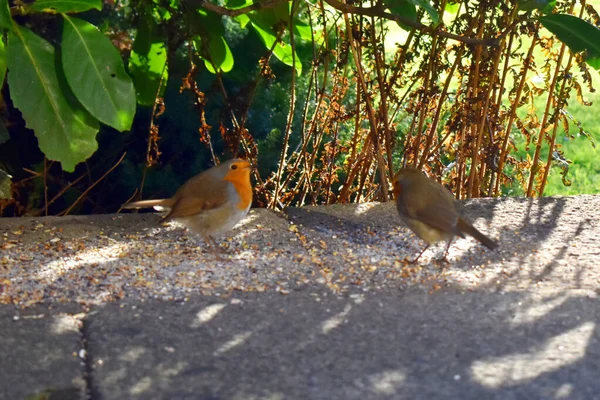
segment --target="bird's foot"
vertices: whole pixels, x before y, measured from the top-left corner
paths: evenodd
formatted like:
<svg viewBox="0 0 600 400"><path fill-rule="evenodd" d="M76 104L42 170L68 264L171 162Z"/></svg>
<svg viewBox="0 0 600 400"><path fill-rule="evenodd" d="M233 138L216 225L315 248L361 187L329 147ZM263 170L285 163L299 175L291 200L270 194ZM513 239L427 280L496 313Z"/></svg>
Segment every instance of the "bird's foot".
<svg viewBox="0 0 600 400"><path fill-rule="evenodd" d="M230 252L219 245L215 245L215 251L220 254L228 255L231 254Z"/></svg>
<svg viewBox="0 0 600 400"><path fill-rule="evenodd" d="M436 259L436 261L442 263L447 264L451 263L450 262L447 257L447 255L444 255L443 257Z"/></svg>
<svg viewBox="0 0 600 400"><path fill-rule="evenodd" d="M215 252L214 254L216 261L223 262L229 261L228 260L224 258L219 254Z"/></svg>

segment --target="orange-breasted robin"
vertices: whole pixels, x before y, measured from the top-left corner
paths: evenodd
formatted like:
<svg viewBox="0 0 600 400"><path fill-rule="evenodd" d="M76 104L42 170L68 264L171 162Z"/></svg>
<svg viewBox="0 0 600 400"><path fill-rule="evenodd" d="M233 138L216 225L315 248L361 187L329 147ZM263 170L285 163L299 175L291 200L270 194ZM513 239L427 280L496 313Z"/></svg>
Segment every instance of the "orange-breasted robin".
<svg viewBox="0 0 600 400"><path fill-rule="evenodd" d="M123 208L142 208L153 207L158 210L170 210L164 220L174 220L181 223L193 232L200 234L215 253L221 250L212 236L225 233L230 230L246 216L251 206L253 193L250 177L250 173L253 167L248 161L240 159L232 159L211 168L191 178L180 187L173 197L165 199L145 200L126 204Z"/></svg>
<svg viewBox="0 0 600 400"><path fill-rule="evenodd" d="M419 170L412 168L403 168L398 171L393 180L393 188L397 209L401 219L419 238L425 242L426 246L412 262L416 262L426 249L434 243L440 241L448 241L443 259L445 260L451 243L454 236L459 236L464 238L464 234L468 234L490 249L495 249L497 244L479 231L468 221L459 215L458 202L450 191L439 183L427 177Z"/></svg>

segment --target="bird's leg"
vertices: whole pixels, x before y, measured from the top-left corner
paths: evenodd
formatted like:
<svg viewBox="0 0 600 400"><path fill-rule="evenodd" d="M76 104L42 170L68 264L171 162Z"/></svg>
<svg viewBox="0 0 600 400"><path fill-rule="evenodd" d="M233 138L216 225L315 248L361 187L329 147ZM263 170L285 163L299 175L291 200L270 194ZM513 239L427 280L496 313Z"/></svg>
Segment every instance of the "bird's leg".
<svg viewBox="0 0 600 400"><path fill-rule="evenodd" d="M227 254L227 251L220 246L215 240L212 236L208 235L207 236L216 250L218 252L222 254Z"/></svg>
<svg viewBox="0 0 600 400"><path fill-rule="evenodd" d="M448 258L447 260L448 251L449 253L449 248L452 242L452 237L448 242L445 249L443 257L437 260L441 262L449 263Z"/></svg>
<svg viewBox="0 0 600 400"><path fill-rule="evenodd" d="M411 261L408 262L412 264L416 263L421 256L430 246L430 244L427 244L425 248L421 251L417 257Z"/></svg>
<svg viewBox="0 0 600 400"><path fill-rule="evenodd" d="M211 251L215 256L218 261L225 261L225 259L221 257L219 253L223 253L223 251L216 243L213 238L209 235L203 235L204 240L205 242L209 247Z"/></svg>

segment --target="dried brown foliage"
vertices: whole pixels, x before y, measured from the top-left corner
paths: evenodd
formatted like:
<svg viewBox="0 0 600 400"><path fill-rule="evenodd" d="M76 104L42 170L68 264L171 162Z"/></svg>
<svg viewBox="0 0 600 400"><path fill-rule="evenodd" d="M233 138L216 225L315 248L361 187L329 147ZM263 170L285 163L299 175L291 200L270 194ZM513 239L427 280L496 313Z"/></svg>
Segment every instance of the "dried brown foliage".
<svg viewBox="0 0 600 400"><path fill-rule="evenodd" d="M296 149L288 149L290 129L286 128L278 170L256 185L260 204L278 208L293 205L352 202L389 199L388 188L395 169L405 165L414 165L447 184L459 198L501 195L503 188L519 182L527 196L541 195L551 166L555 163L564 169L569 166L556 142L557 128L572 119L565 109L572 94L583 104L582 84L593 90L587 65L551 36L541 37L539 24L517 10L515 1L484 0L460 2L460 10L450 24L444 27L445 35L414 29L393 50L385 41L389 26L383 18L355 14L336 14L326 10L324 2L304 10L316 33L327 32L330 40L315 48L306 103L295 107L303 110L300 144ZM514 134L521 134L535 150L534 157L519 161L514 155ZM584 4L577 12L578 16L596 21L598 16L593 7ZM262 59L259 79L272 78L267 57ZM575 0L557 4L557 12L574 13ZM537 116L533 104L539 96L546 100L541 119ZM438 12L443 16L446 0L438 2ZM541 149L548 148L548 159L541 159ZM256 162L256 147L247 156ZM544 59L536 60L534 55L541 50ZM243 131L245 114L238 129ZM453 35L467 39L454 40ZM290 110L295 109L293 97Z"/></svg>

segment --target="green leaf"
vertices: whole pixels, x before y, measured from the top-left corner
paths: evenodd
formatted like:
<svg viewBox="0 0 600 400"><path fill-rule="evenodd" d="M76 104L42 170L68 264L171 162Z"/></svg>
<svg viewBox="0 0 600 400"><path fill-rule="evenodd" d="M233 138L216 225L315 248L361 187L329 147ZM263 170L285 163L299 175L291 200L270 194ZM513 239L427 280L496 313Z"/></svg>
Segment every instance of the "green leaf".
<svg viewBox="0 0 600 400"><path fill-rule="evenodd" d="M216 73L213 62L216 69L226 73L233 69L234 61L232 53L223 36L213 35L209 35L204 41L198 37L194 39L194 44L200 56L204 60L205 65L209 72Z"/></svg>
<svg viewBox="0 0 600 400"><path fill-rule="evenodd" d="M446 13L453 14L453 15L457 13L459 11L461 3L457 1L456 2L452 1L450 1L446 3L445 8Z"/></svg>
<svg viewBox="0 0 600 400"><path fill-rule="evenodd" d="M294 21L294 32L302 39L312 43L313 37L311 30L312 30L311 26L307 24L296 18ZM321 44L324 42L324 38L322 34L323 30L316 30L314 34L314 39L317 44Z"/></svg>
<svg viewBox="0 0 600 400"><path fill-rule="evenodd" d="M428 0L405 0L408 2L416 6L423 8L429 15L431 19L434 26L439 24L440 20L438 12L436 10L431 4Z"/></svg>
<svg viewBox="0 0 600 400"><path fill-rule="evenodd" d="M275 33L272 28L274 24L273 21L277 22L276 18L272 13L264 12L259 13L249 13L248 15L254 28L263 42L267 49L271 49L277 38ZM280 61L289 66L293 66L292 50L291 45L279 42L275 46L273 52L274 54ZM301 61L296 52L295 57L295 68L298 75L301 75L302 69ZM262 11L271 11L269 8Z"/></svg>
<svg viewBox="0 0 600 400"><path fill-rule="evenodd" d="M167 50L165 44L154 31L156 26L153 22L142 23L138 29L137 34L129 60L129 71L132 76L137 95L137 101L139 104L149 106L154 104L157 94L161 97L164 93L168 77L167 58Z"/></svg>
<svg viewBox="0 0 600 400"><path fill-rule="evenodd" d="M271 9L273 14L275 17L276 22L282 22L286 24L286 26L289 22L290 16L290 11L291 3L287 2L282 2L277 5Z"/></svg>
<svg viewBox="0 0 600 400"><path fill-rule="evenodd" d="M544 27L554 34L575 53L586 51L586 62L595 69L600 69L600 30L593 25L581 19L571 15L565 14L553 14L537 18Z"/></svg>
<svg viewBox="0 0 600 400"><path fill-rule="evenodd" d="M0 169L0 199L10 199L12 198L11 193L11 179L12 177L7 173L4 170Z"/></svg>
<svg viewBox="0 0 600 400"><path fill-rule="evenodd" d="M11 30L13 29L13 22L8 2L8 0L0 0L0 27Z"/></svg>
<svg viewBox="0 0 600 400"><path fill-rule="evenodd" d="M79 162L84 161L94 153L97 148L95 137L98 130L98 121L92 118L89 114L73 97L69 97L68 86L61 82L59 72L56 68L55 52L52 45L26 28L14 24L14 31L8 34L8 83L14 105L21 111L28 128L33 129L38 139L39 147L49 159L61 162L64 170L71 172Z"/></svg>
<svg viewBox="0 0 600 400"><path fill-rule="evenodd" d="M227 0L225 3L226 7L229 9L235 10L249 6L253 4L253 0Z"/></svg>
<svg viewBox="0 0 600 400"><path fill-rule="evenodd" d="M416 6L404 0L384 0L384 4L388 7L392 14L406 18L412 21L417 22L417 13ZM398 25L403 29L410 31L414 28L399 22L398 21Z"/></svg>
<svg viewBox="0 0 600 400"><path fill-rule="evenodd" d="M94 26L85 21L62 14L64 18L62 48L62 63L67 81L77 98L92 115L102 122L120 131L130 130L136 110L136 97L133 82L126 72L120 55L109 39Z"/></svg>
<svg viewBox="0 0 600 400"><path fill-rule="evenodd" d="M0 42L0 88L3 86L5 78L7 67L7 55L6 48L4 43L1 39Z"/></svg>
<svg viewBox="0 0 600 400"><path fill-rule="evenodd" d="M242 14L235 17L235 19L240 23L240 27L243 29L245 29L247 25L250 21L250 19L246 14Z"/></svg>
<svg viewBox="0 0 600 400"><path fill-rule="evenodd" d="M235 10L246 7L253 4L252 0L227 0L225 3L227 8ZM235 19L239 22L242 29L244 29L250 20L246 14L242 14L235 17Z"/></svg>
<svg viewBox="0 0 600 400"><path fill-rule="evenodd" d="M52 13L76 13L86 11L92 9L102 10L102 0L38 0L28 6L28 9L32 11Z"/></svg>
<svg viewBox="0 0 600 400"><path fill-rule="evenodd" d="M207 34L224 35L225 33L225 29L223 25L221 16L211 11L202 10L198 10L199 17L198 21L199 25L198 30L203 33Z"/></svg>
<svg viewBox="0 0 600 400"><path fill-rule="evenodd" d="M548 13L552 12L556 5L556 0L518 0L518 9L521 11L527 11L538 10L544 13Z"/></svg>

